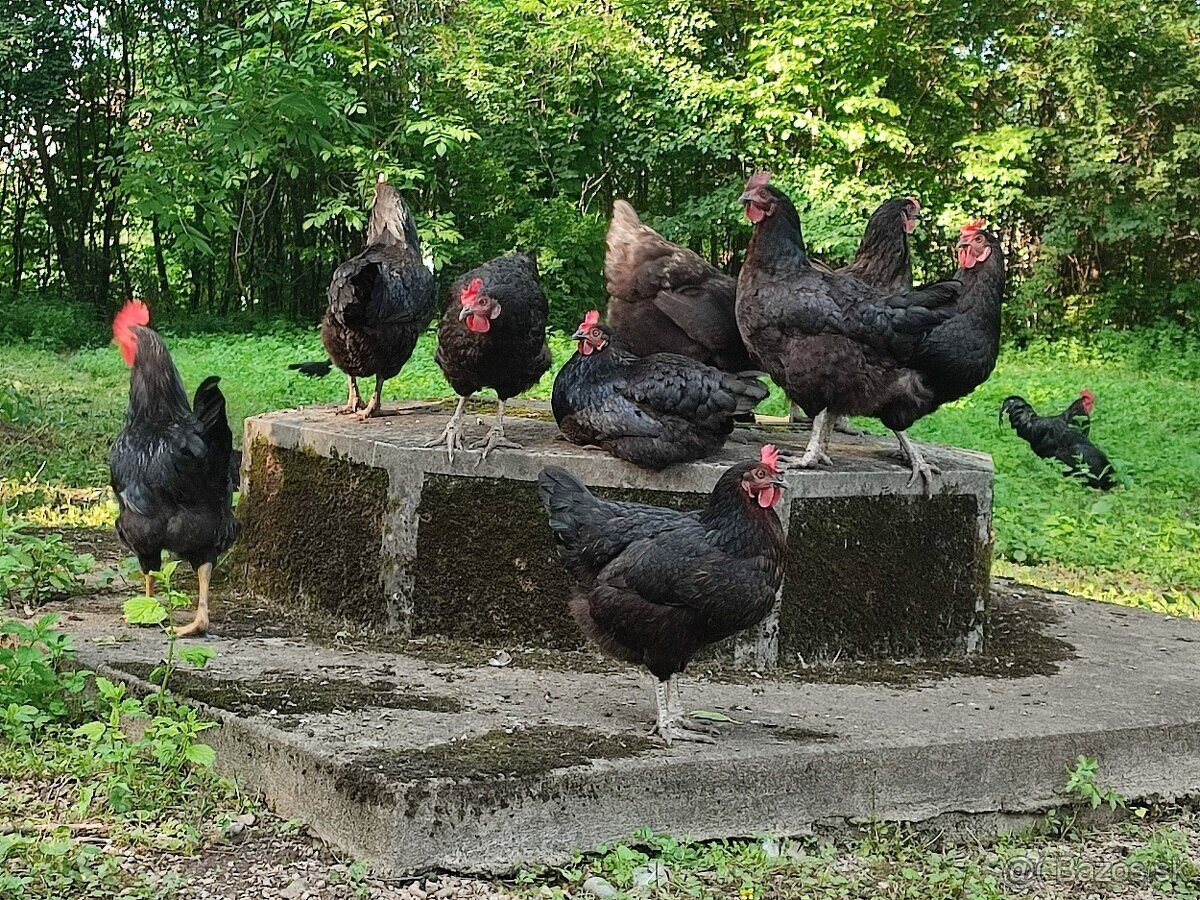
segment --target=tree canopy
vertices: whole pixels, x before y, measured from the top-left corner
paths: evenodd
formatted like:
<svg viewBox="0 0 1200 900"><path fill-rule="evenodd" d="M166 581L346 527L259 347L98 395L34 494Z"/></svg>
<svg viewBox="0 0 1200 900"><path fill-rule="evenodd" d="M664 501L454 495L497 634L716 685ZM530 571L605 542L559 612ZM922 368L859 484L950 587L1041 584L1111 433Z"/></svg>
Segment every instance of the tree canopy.
<svg viewBox="0 0 1200 900"><path fill-rule="evenodd" d="M832 263L851 255L870 209L888 195L915 193L927 218L915 237L919 276L944 274L958 224L981 215L994 224L1008 246L1014 285L1005 313L1009 330L1057 331L1171 319L1193 327L1200 310L1200 3L1129 0L734 0L721 4L667 0L407 0L157 0L10 0L0 12L0 276L8 297L50 292L106 314L128 295L143 295L168 315L314 318L324 307L324 290L334 266L360 244L366 196L378 170L406 190L435 265L449 276L511 248L536 249L558 324L573 327L578 311L603 302L603 234L612 199L626 196L650 223L733 271L750 234L735 200L749 171L766 165L797 201L811 246Z"/></svg>

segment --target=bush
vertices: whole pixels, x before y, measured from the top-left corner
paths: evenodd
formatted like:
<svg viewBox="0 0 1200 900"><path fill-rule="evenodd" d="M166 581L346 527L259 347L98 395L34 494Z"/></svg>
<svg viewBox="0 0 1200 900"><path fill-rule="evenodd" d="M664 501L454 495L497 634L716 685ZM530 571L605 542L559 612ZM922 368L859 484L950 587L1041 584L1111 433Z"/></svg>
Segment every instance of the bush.
<svg viewBox="0 0 1200 900"><path fill-rule="evenodd" d="M0 297L0 341L10 343L24 343L43 349L58 351L100 345L111 339L111 333L94 309L83 304L56 298L48 298L40 294L24 293L17 297Z"/></svg>

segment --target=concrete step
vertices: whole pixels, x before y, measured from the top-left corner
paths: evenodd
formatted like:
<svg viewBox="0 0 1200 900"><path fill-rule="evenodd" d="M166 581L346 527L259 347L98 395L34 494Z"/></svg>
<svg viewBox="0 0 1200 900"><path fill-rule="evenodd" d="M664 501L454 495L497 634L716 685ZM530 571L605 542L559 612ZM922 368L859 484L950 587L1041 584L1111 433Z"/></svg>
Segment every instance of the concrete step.
<svg viewBox="0 0 1200 900"><path fill-rule="evenodd" d="M583 641L564 609L571 587L556 557L534 482L545 464L563 465L602 496L686 509L701 507L723 470L770 442L799 456L810 433L792 428L740 428L716 457L654 473L562 440L544 403L509 408L510 436L526 449L496 451L483 463L478 452L460 453L450 463L444 449L423 446L440 435L452 411L447 403L402 404L396 415L363 423L324 407L273 413L246 420L243 494L240 509L244 523L235 568L243 588L283 606L331 614L349 622L387 628L405 637L430 636L475 640L503 640L546 649L578 649ZM731 642L725 650L749 669L800 660L936 657L974 652L982 645L991 554L992 465L984 454L941 447L923 447L942 471L939 493L928 500L910 480L909 467L895 458L894 438L838 436L834 440L832 469L791 470L779 513L789 534L787 572L778 608L760 628Z"/></svg>
<svg viewBox="0 0 1200 900"><path fill-rule="evenodd" d="M701 838L801 833L820 825L872 821L940 822L959 815L994 822L1061 804L1068 768L1079 753L1098 757L1101 783L1131 798L1180 796L1200 791L1200 623L998 583L992 589L988 651L968 657L925 662L871 662L753 672L715 661L700 664L683 682L684 703L729 717L715 746L664 745L646 735L654 710L649 676L584 652L371 633L346 633L248 599L217 594L209 643L219 654L203 672L180 673L174 686L222 724L210 734L221 770L264 794L281 814L305 820L335 846L392 874L437 867L473 872L505 870L520 862L563 863L573 851L624 837L640 827ZM76 601L63 622L77 637L83 665L137 684L161 657L166 642L159 631L127 628L119 619L120 595Z"/></svg>

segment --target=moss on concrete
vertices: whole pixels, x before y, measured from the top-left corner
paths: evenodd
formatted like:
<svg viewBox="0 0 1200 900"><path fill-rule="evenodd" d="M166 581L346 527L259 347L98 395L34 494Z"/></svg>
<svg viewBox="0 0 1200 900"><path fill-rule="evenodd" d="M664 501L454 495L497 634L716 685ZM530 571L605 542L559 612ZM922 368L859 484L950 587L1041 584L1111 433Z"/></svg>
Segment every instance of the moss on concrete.
<svg viewBox="0 0 1200 900"><path fill-rule="evenodd" d="M1076 657L1074 645L1048 632L1059 625L1059 617L1049 602L1047 593L1035 588L998 582L991 595L985 650L979 653L938 658L899 660L850 660L801 666L794 657L775 670L757 677L723 662L695 665L688 670L694 676L727 683L759 683L770 680L823 684L857 684L912 688L954 677L973 676L1014 679L1036 676L1052 676L1058 672L1060 662Z"/></svg>
<svg viewBox="0 0 1200 900"><path fill-rule="evenodd" d="M659 745L649 738L637 735L614 735L575 726L538 726L512 731L499 729L461 740L410 751L377 751L361 754L343 768L336 779L336 789L348 795L354 802L369 802L391 796L395 786L439 778L476 781L492 779L532 779L558 769L584 765L594 760L632 757Z"/></svg>
<svg viewBox="0 0 1200 900"><path fill-rule="evenodd" d="M277 448L260 439L251 448L249 491L238 506L244 527L238 545L235 567L245 588L263 597L291 605L297 602L333 615L371 623L382 623L389 620L381 575L383 521L387 504L388 477L385 471L339 459L321 457L309 451Z"/></svg>
<svg viewBox="0 0 1200 900"><path fill-rule="evenodd" d="M356 711L366 708L417 710L438 713L456 713L462 710L461 703L454 697L402 689L393 681L382 679L364 681L342 678L318 678L300 677L283 671L265 671L259 677L243 679L216 678L198 671L178 670L171 677L172 692L211 706L248 716L272 713L287 717L309 714ZM140 662L128 662L118 665L121 670L147 681L155 666Z"/></svg>
<svg viewBox="0 0 1200 900"><path fill-rule="evenodd" d="M987 591L987 562L980 566L978 511L974 496L942 494L929 499L889 495L799 500L793 506L789 525L787 569L781 611L779 643L783 665L841 659L937 657L965 653L968 634L982 623L975 607Z"/></svg>
<svg viewBox="0 0 1200 900"><path fill-rule="evenodd" d="M533 483L493 479L464 478L432 475L426 478L420 504L416 560L412 569L415 581L412 635L436 635L507 646L527 644L558 650L578 649L583 642L567 610L572 585L556 559L551 534Z"/></svg>

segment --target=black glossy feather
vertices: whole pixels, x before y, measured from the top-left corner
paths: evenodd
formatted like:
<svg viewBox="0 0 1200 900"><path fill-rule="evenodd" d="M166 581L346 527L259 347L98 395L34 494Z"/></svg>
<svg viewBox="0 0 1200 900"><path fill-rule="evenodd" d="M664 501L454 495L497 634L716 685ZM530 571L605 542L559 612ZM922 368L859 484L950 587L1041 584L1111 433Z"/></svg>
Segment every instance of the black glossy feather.
<svg viewBox="0 0 1200 900"><path fill-rule="evenodd" d="M570 610L581 630L610 655L648 668L660 681L682 671L699 649L761 622L772 607L783 578L785 540L775 510L762 508L740 488L742 475L756 463L739 463L723 473L704 510L680 512L637 504L600 500L566 470L550 466L539 476L539 492L554 534L559 557L578 585Z"/></svg>
<svg viewBox="0 0 1200 900"><path fill-rule="evenodd" d="M1000 407L1000 418L1007 417L1010 425L1040 458L1057 460L1065 466L1064 476L1077 478L1087 486L1103 490L1111 489L1117 483L1114 470L1105 453L1092 443L1086 431L1077 425L1081 413L1086 424L1090 429L1090 418L1083 411L1081 401L1077 400L1062 413L1052 416L1040 416L1032 406L1021 397L1013 395L1005 398Z"/></svg>

